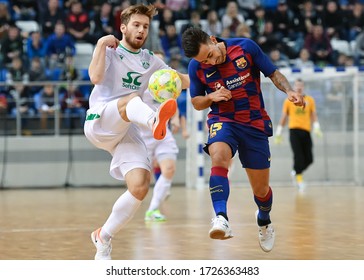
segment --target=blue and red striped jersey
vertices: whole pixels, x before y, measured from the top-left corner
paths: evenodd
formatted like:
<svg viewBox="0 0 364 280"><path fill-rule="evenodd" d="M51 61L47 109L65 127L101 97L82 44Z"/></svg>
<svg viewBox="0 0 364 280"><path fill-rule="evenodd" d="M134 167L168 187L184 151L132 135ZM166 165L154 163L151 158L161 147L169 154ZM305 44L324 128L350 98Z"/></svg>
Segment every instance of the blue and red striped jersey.
<svg viewBox="0 0 364 280"><path fill-rule="evenodd" d="M210 106L210 111L208 115L208 125L217 122L236 122L244 125L251 126L263 131L270 136L272 135L272 126L270 118L265 109L264 102L261 90L260 71L266 76L271 75L277 68L254 41L246 38L232 38L234 39L217 40L224 42L227 48L226 59L224 63L216 65L205 64L192 59L189 64L188 71L190 79L190 92L191 98L198 96L203 96L217 90L222 86L228 89L232 92L232 97L229 101L225 101L214 103Z"/></svg>

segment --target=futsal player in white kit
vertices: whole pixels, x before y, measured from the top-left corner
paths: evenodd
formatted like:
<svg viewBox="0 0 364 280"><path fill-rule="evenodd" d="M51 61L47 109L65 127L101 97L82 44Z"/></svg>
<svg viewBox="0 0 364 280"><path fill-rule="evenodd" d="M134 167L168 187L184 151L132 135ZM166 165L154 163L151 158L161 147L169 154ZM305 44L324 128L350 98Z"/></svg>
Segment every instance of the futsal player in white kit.
<svg viewBox="0 0 364 280"><path fill-rule="evenodd" d="M151 163L148 157L146 146L140 133L140 127L148 127L152 132L154 138L160 140L165 137L168 120L176 113L177 105L175 99L170 99L161 104L157 112L153 111L149 106L142 101L141 96L147 89L149 78L156 70L169 68L163 61L155 56L149 50L141 49L147 38L151 21L156 12L155 6L151 5L138 4L129 7L122 12L120 29L123 35L121 42L112 35L101 37L97 42L89 68L90 81L95 85L90 95L89 104L90 108L87 113L84 130L87 139L98 148L108 151L112 156L110 167L110 173L114 178L126 181L127 189L116 201L108 218L105 223L91 234L91 238L96 248L95 259L111 260L111 239L131 220L147 194L150 182ZM189 87L189 80L188 75L179 73L183 88Z"/></svg>
<svg viewBox="0 0 364 280"><path fill-rule="evenodd" d="M173 178L175 173L177 156L179 151L176 141L171 130L167 127L165 139L161 140L156 140L153 135L150 129L145 128L141 128L142 137L147 147L149 158L157 163L161 171L161 173L154 183L153 194L148 208L145 214L145 221L154 221L159 222L166 221L165 215L161 213L160 209L162 204L166 199L170 193ZM149 91L146 91L143 97L143 101L150 106L153 110L157 110L160 104L153 99ZM179 119L179 115L178 110L171 119L169 124L178 130L180 126Z"/></svg>

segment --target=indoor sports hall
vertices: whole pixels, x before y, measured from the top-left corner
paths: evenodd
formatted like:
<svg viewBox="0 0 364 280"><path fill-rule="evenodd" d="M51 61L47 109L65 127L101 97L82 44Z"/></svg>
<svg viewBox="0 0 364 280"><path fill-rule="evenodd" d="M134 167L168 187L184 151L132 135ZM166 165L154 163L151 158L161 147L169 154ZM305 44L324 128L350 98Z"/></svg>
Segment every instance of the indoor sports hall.
<svg viewBox="0 0 364 280"><path fill-rule="evenodd" d="M298 76L306 82L306 92L317 99L317 110L323 134L322 138L314 138L314 163L305 174L306 188L302 191L292 185L290 175L292 160L287 128L283 133L284 139L282 145L275 145L271 139L271 183L274 193L274 202L271 214L276 232L275 248L269 253L264 253L259 247L254 213L256 209L246 175L235 158L228 176L232 185L228 209L234 238L223 241L209 239L208 233L213 215L208 188L209 160L201 148L206 140L207 134L205 127L206 112L193 111L187 99L187 118L190 137L185 141L180 134L176 135L180 151L178 156L177 169L170 196L163 207L167 222L144 222L144 214L151 196L151 190L133 220L113 240L112 259L119 260L364 260L364 221L362 217L364 190L364 75L359 67L343 68L281 69L292 83ZM111 178L109 174L109 154L93 147L85 138L76 119L71 129L65 126L57 109L45 129L39 131L37 122L33 118L25 125L18 115L14 118L1 117L0 125L0 260L92 260L94 256L94 247L90 239L90 233L105 220L115 199L125 190L125 185ZM277 90L270 81L262 77L265 105L276 127L285 95ZM86 79L78 83L83 86L90 86ZM29 125L30 133L24 131L22 126ZM4 78L0 86L7 85ZM61 83L53 82L57 89Z"/></svg>

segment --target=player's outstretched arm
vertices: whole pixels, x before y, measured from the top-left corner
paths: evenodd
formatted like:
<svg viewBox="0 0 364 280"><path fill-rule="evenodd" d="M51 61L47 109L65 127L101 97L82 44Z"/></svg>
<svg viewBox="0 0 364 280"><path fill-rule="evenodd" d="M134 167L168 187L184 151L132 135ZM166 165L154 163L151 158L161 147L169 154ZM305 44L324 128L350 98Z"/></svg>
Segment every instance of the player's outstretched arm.
<svg viewBox="0 0 364 280"><path fill-rule="evenodd" d="M182 89L186 89L190 87L190 79L188 74L184 74L177 71L178 74L182 82Z"/></svg>
<svg viewBox="0 0 364 280"><path fill-rule="evenodd" d="M98 41L95 47L94 53L90 63L89 69L89 73L90 79L93 84L97 84L101 82L102 81L104 77L105 67L105 62L106 48L108 47L116 49L119 45L119 41L115 36L111 35L106 35L108 36L101 37Z"/></svg>
<svg viewBox="0 0 364 280"><path fill-rule="evenodd" d="M291 86L286 77L278 70L276 70L273 74L269 76L269 77L277 88L287 94L289 101L293 102L296 106L303 106L305 105L303 97L304 96L299 93L294 91Z"/></svg>

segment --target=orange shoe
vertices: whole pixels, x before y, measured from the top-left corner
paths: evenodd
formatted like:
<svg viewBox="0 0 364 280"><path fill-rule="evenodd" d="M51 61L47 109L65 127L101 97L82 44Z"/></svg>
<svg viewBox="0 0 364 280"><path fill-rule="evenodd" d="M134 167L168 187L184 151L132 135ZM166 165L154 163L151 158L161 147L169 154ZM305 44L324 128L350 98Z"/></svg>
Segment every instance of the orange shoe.
<svg viewBox="0 0 364 280"><path fill-rule="evenodd" d="M165 137L167 130L167 125L170 118L176 113L177 107L177 103L175 99L169 99L167 100L161 104L156 113L156 114L152 128L153 133L153 137L157 140L161 140Z"/></svg>

